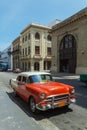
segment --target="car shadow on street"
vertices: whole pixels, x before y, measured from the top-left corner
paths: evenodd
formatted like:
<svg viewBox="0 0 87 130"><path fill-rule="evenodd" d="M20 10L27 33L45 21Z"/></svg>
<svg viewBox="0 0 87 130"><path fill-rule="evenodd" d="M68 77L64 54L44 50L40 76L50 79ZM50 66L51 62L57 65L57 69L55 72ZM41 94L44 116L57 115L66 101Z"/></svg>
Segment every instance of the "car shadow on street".
<svg viewBox="0 0 87 130"><path fill-rule="evenodd" d="M32 117L36 120L42 120L43 119L52 117L57 115L57 116L61 114L68 113L66 112L71 112L74 111L70 108L65 109L67 108L60 108L52 109L45 111L41 111L37 114L32 114L34 113L30 112L29 108L28 103L27 103L24 101L18 96L15 97L12 91L11 93L6 92L10 99L16 104L30 117Z"/></svg>

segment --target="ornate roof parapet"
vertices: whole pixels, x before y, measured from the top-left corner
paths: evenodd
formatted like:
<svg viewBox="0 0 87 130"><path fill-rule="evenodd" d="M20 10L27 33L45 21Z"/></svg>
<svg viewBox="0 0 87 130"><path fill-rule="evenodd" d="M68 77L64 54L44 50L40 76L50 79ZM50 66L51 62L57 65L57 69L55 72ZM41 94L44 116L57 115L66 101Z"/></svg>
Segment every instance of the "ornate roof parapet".
<svg viewBox="0 0 87 130"><path fill-rule="evenodd" d="M53 26L52 30L55 31L55 30L65 26L74 22L75 22L83 17L87 16L87 7L77 13L68 18L63 21L59 23L54 26Z"/></svg>
<svg viewBox="0 0 87 130"><path fill-rule="evenodd" d="M26 31L31 27L35 27L38 28L51 30L51 27L44 25L36 23L31 23L26 27L24 28L20 34L22 34Z"/></svg>

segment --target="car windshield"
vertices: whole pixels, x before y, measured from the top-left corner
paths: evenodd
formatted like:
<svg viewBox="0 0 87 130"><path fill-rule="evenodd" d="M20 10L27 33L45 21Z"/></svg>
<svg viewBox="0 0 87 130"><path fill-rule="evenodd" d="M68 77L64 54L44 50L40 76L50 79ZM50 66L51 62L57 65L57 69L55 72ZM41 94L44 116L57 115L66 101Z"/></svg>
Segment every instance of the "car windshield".
<svg viewBox="0 0 87 130"><path fill-rule="evenodd" d="M29 77L29 82L32 83L36 83L37 81L37 83L41 82L45 82L52 81L52 76L47 74L43 75L45 74L41 75L33 75Z"/></svg>

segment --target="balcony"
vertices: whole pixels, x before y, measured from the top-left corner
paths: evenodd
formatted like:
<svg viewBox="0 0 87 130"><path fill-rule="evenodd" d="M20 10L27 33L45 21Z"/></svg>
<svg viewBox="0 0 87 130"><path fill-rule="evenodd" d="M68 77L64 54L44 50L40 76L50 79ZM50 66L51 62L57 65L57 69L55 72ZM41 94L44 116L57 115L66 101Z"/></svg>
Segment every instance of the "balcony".
<svg viewBox="0 0 87 130"><path fill-rule="evenodd" d="M15 49L17 50L14 50L10 53L15 54L19 54L20 53L19 49Z"/></svg>
<svg viewBox="0 0 87 130"><path fill-rule="evenodd" d="M21 61L22 60L29 59L31 58L31 55L23 55L25 56L20 56Z"/></svg>
<svg viewBox="0 0 87 130"><path fill-rule="evenodd" d="M41 55L37 54L36 54L32 57L35 59L42 59Z"/></svg>
<svg viewBox="0 0 87 130"><path fill-rule="evenodd" d="M52 58L52 56L50 55L48 55L44 58L47 60L51 60Z"/></svg>

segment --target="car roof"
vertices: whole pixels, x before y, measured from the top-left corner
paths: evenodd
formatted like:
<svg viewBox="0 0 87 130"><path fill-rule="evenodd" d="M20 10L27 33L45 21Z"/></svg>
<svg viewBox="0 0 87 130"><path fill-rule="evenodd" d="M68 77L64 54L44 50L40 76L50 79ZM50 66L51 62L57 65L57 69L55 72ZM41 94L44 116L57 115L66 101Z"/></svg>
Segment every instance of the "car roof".
<svg viewBox="0 0 87 130"><path fill-rule="evenodd" d="M18 75L30 76L35 75L47 74L51 75L51 73L45 72L23 72Z"/></svg>

